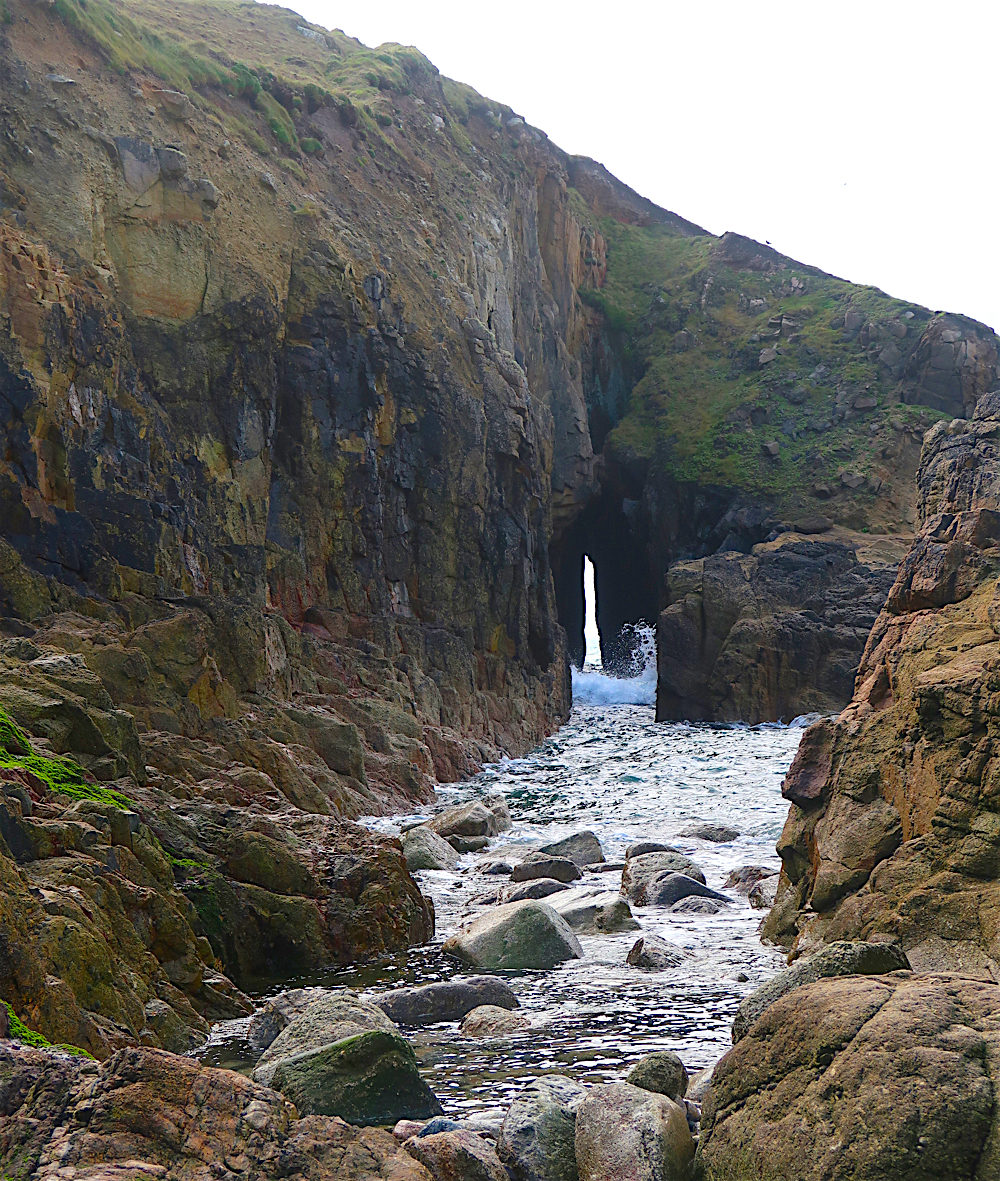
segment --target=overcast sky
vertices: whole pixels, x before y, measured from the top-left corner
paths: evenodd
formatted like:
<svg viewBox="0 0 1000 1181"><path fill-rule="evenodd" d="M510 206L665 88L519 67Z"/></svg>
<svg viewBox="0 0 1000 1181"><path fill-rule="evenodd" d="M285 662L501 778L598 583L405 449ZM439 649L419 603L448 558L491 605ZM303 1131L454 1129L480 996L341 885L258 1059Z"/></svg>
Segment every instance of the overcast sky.
<svg viewBox="0 0 1000 1181"><path fill-rule="evenodd" d="M389 40L417 46L445 73L514 108L565 150L594 157L640 193L716 233L731 229L755 237L804 262L933 308L965 313L1000 328L1000 253L997 248L996 60L1000 29L1000 6L990 3L879 0L769 4L724 0L576 5L508 0L504 3L300 0L290 5L320 25L340 29L372 46Z"/></svg>

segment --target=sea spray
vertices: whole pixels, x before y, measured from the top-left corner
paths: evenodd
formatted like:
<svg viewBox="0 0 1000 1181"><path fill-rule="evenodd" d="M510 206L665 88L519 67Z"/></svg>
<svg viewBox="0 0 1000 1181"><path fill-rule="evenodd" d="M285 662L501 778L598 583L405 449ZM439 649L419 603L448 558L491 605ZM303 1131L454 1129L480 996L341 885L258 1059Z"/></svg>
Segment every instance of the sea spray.
<svg viewBox="0 0 1000 1181"><path fill-rule="evenodd" d="M572 668L572 683L574 702L596 705L655 705L657 669L656 662L655 629L651 624L641 620L623 626L622 633L632 654L630 666L622 676L614 676L588 661L583 670Z"/></svg>

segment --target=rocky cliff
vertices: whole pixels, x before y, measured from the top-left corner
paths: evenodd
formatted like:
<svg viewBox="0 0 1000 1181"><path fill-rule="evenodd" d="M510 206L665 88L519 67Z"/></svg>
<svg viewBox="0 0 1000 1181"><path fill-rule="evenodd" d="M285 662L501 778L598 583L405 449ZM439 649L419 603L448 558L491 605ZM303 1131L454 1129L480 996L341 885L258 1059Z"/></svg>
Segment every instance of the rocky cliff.
<svg viewBox="0 0 1000 1181"><path fill-rule="evenodd" d="M280 9L228 1L6 0L0 7L0 752L0 867L5 883L0 994L43 1033L104 1055L131 1041L182 1048L213 1016L241 1010L240 987L274 973L363 956L427 938L433 919L393 843L362 834L350 819L428 799L435 781L464 775L484 759L524 751L564 719L570 702L566 654L580 655L583 553L597 562L600 624L610 658L622 623L683 601L694 672L660 711L795 713L843 695L882 570L862 532L894 535L910 527L917 439L935 418L971 407L996 378L997 344L990 330L855 287L730 233L719 239L634 194L594 162L567 156L512 111L442 77L418 51L389 44L374 51ZM823 700L805 693L801 664L784 658L807 632L829 660ZM815 543L787 535L820 505L833 534ZM751 683L762 646L777 653L765 687ZM705 558L697 588L689 574L672 563ZM718 603L705 589L719 570L728 588ZM810 569L808 599L795 588L799 567Z"/></svg>
<svg viewBox="0 0 1000 1181"><path fill-rule="evenodd" d="M784 868L777 900L764 929L769 936L801 952L833 938L889 938L902 943L915 969L945 969L997 980L1000 967L997 927L1000 820L995 796L997 671L1000 659L996 611L1000 550L1000 394L981 398L971 419L939 423L926 436L920 468L917 495L923 526L902 564L865 649L852 702L836 720L823 720L808 730L782 790L792 805L779 846Z"/></svg>

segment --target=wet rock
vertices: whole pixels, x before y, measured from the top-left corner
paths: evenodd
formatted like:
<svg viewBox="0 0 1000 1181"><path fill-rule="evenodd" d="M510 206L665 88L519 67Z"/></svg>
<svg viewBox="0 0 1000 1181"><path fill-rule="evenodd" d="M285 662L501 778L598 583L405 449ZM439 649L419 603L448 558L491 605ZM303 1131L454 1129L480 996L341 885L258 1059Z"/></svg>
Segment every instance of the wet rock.
<svg viewBox="0 0 1000 1181"><path fill-rule="evenodd" d="M496 976L480 975L395 990L375 998L373 1003L393 1021L406 1026L421 1026L444 1021L459 1021L474 1009L485 1006L497 1007L506 1010L518 1009L519 1005L516 995L504 980Z"/></svg>
<svg viewBox="0 0 1000 1181"><path fill-rule="evenodd" d="M575 1132L575 1146L579 1181L657 1181L685 1178L694 1154L694 1145L684 1108L667 1097L624 1083L593 1087L578 1105Z"/></svg>
<svg viewBox="0 0 1000 1181"><path fill-rule="evenodd" d="M740 830L724 824L710 823L703 823L692 827L681 833L681 837L690 837L710 841L716 843L726 843L736 840L740 835Z"/></svg>
<svg viewBox="0 0 1000 1181"><path fill-rule="evenodd" d="M414 1137L404 1143L404 1149L427 1169L435 1181L510 1181L494 1150L482 1137L471 1131L459 1128L431 1135Z"/></svg>
<svg viewBox="0 0 1000 1181"><path fill-rule="evenodd" d="M407 868L412 872L423 870L453 870L457 867L458 853L449 842L427 825L421 825L403 834L401 841Z"/></svg>
<svg viewBox="0 0 1000 1181"><path fill-rule="evenodd" d="M480 800L476 800L448 808L428 822L430 827L441 836L491 837L511 828L510 814L505 801L499 796L490 796Z"/></svg>
<svg viewBox="0 0 1000 1181"><path fill-rule="evenodd" d="M648 1055L638 1061L631 1069L626 1077L626 1082L631 1085L646 1090L662 1094L679 1103L686 1096L689 1083L688 1074L680 1058L675 1053L668 1051L659 1051Z"/></svg>
<svg viewBox="0 0 1000 1181"><path fill-rule="evenodd" d="M682 854L671 852L652 852L637 855L627 860L622 875L621 892L637 905L645 905L647 900L647 888L654 879L670 873L684 874L702 884L706 884L704 874L694 862Z"/></svg>
<svg viewBox="0 0 1000 1181"><path fill-rule="evenodd" d="M556 912L562 916L577 934L595 934L639 930L639 925L633 917L627 901L616 892L588 886L577 886L550 897L550 904Z"/></svg>
<svg viewBox="0 0 1000 1181"><path fill-rule="evenodd" d="M477 867L480 873L487 875L493 875L497 876L510 875L514 868L510 862L504 861L489 861Z"/></svg>
<svg viewBox="0 0 1000 1181"><path fill-rule="evenodd" d="M699 1104L703 1101L711 1081L714 1065L701 1069L690 1076L685 1098Z"/></svg>
<svg viewBox="0 0 1000 1181"><path fill-rule="evenodd" d="M752 908L759 910L768 910L774 905L780 875L774 874L752 885L747 894L748 901Z"/></svg>
<svg viewBox="0 0 1000 1181"><path fill-rule="evenodd" d="M548 878L567 883L583 877L580 868L571 860L550 856L540 852L534 851L525 856L523 860L512 869L511 877L513 882L523 882L535 879Z"/></svg>
<svg viewBox="0 0 1000 1181"><path fill-rule="evenodd" d="M885 943L838 941L830 944L809 957L800 960L757 989L742 1001L733 1020L732 1035L734 1044L744 1037L757 1020L780 998L796 989L822 978L852 975L877 975L910 969L905 953L897 945Z"/></svg>
<svg viewBox="0 0 1000 1181"><path fill-rule="evenodd" d="M317 987L286 990L267 1000L252 1016L248 1028L247 1038L252 1048L261 1053L268 1049L282 1030L298 1017L313 1003L329 996L329 990Z"/></svg>
<svg viewBox="0 0 1000 1181"><path fill-rule="evenodd" d="M335 1115L357 1126L385 1125L405 1118L414 1119L441 1113L440 1104L420 1075L413 1050L400 1034L373 1030L279 1060L270 1084L291 1099L300 1115Z"/></svg>
<svg viewBox="0 0 1000 1181"><path fill-rule="evenodd" d="M801 1179L805 1181L848 1175L861 1181L911 1177L955 1181L982 1177L995 1158L998 1124L994 1096L998 1082L998 1037L995 1015L1000 1007L999 986L957 977L857 976L821 979L777 1000L716 1066L703 1109L699 1161L707 1177L728 1176L738 1163L742 1175Z"/></svg>
<svg viewBox="0 0 1000 1181"><path fill-rule="evenodd" d="M563 918L544 901L524 900L505 904L477 918L446 941L443 950L477 967L494 970L511 969L545 969L571 958L582 958L582 949L576 936Z"/></svg>
<svg viewBox="0 0 1000 1181"><path fill-rule="evenodd" d="M664 843L653 841L640 841L630 844L627 848L625 854L626 860L646 854L660 852L681 855L680 850Z"/></svg>
<svg viewBox="0 0 1000 1181"><path fill-rule="evenodd" d="M453 834L446 838L448 844L450 844L454 850L460 854L475 852L479 852L489 846L489 837L465 837Z"/></svg>
<svg viewBox="0 0 1000 1181"><path fill-rule="evenodd" d="M648 934L639 938L629 951L626 962L631 966L654 970L660 970L677 967L684 962L687 957L682 949L658 936Z"/></svg>
<svg viewBox="0 0 1000 1181"><path fill-rule="evenodd" d="M520 1032L530 1027L530 1020L522 1014L492 1005L482 1005L470 1011L464 1018L460 1027L460 1032L469 1037L477 1038L484 1037L499 1037Z"/></svg>
<svg viewBox="0 0 1000 1181"><path fill-rule="evenodd" d="M567 884L551 878L539 878L508 887L504 892L504 901L511 902L526 899L541 899L569 888Z"/></svg>
<svg viewBox="0 0 1000 1181"><path fill-rule="evenodd" d="M747 865L730 871L723 884L723 889L731 889L740 894L747 894L756 883L771 876L775 875L777 871L770 867Z"/></svg>
<svg viewBox="0 0 1000 1181"><path fill-rule="evenodd" d="M696 897L714 900L728 905L732 900L683 873L670 872L653 878L646 887L647 905L670 906L688 897Z"/></svg>
<svg viewBox="0 0 1000 1181"><path fill-rule="evenodd" d="M575 1141L576 1107L587 1093L587 1088L573 1079L558 1075L547 1075L532 1082L513 1102L506 1113L497 1143L497 1155L508 1171L512 1181L577 1181Z"/></svg>
<svg viewBox="0 0 1000 1181"><path fill-rule="evenodd" d="M379 1007L361 1000L347 989L340 992L329 992L309 1002L272 1041L254 1069L254 1080L270 1086L279 1063L287 1059L306 1054L364 1032L379 1031L394 1034L398 1032L395 1025Z"/></svg>
<svg viewBox="0 0 1000 1181"><path fill-rule="evenodd" d="M686 897L668 907L670 911L674 913L709 914L715 914L720 912L723 905L711 898Z"/></svg>
<svg viewBox="0 0 1000 1181"><path fill-rule="evenodd" d="M567 859L582 867L604 862L604 853L599 840L592 831L582 831L540 847L539 852L555 857Z"/></svg>

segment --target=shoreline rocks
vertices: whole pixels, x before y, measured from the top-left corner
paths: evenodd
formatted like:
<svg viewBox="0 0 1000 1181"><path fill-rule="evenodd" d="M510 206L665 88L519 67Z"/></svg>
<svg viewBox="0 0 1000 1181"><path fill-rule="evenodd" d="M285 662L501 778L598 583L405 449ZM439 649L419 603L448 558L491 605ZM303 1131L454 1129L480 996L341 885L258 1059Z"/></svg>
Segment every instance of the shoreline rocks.
<svg viewBox="0 0 1000 1181"><path fill-rule="evenodd" d="M522 901L503 904L473 920L444 943L444 951L477 967L494 970L507 969L547 969L571 958L582 958L583 950L576 936L563 918L547 903L535 900Z"/></svg>
<svg viewBox="0 0 1000 1181"><path fill-rule="evenodd" d="M478 975L418 986L396 989L373 998L372 1004L386 1014L392 1021L409 1026L422 1026L438 1022L460 1021L472 1011L483 1006L513 1010L519 1007L518 999L508 984L498 976Z"/></svg>

